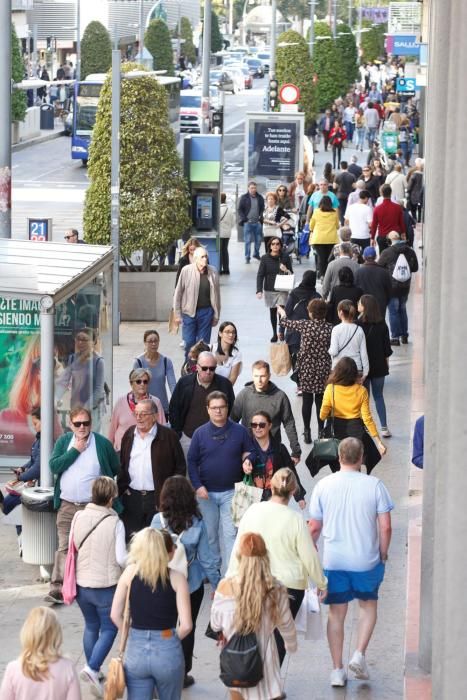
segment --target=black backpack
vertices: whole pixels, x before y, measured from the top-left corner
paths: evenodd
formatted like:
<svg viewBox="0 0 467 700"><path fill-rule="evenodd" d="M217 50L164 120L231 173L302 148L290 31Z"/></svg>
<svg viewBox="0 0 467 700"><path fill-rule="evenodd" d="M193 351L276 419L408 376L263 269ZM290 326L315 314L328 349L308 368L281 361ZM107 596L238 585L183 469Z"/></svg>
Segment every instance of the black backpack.
<svg viewBox="0 0 467 700"><path fill-rule="evenodd" d="M259 649L257 637L255 633L243 635L236 632L223 648L220 654L220 679L228 688L244 688L255 687L263 678L263 664Z"/></svg>

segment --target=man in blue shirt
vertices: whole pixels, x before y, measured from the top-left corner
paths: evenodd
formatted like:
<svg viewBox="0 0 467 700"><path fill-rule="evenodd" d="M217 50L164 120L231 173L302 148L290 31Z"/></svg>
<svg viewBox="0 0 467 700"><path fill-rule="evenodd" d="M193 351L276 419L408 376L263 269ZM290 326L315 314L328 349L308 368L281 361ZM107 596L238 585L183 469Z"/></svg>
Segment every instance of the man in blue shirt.
<svg viewBox="0 0 467 700"><path fill-rule="evenodd" d="M337 196L333 192L329 190L329 184L326 179L322 179L319 184L319 191L314 192L310 197L308 202L308 206L306 218L306 226L304 230L309 226L309 222L313 213L313 210L318 208L322 198L325 195L330 196L333 208L337 210L339 206L339 202Z"/></svg>
<svg viewBox="0 0 467 700"><path fill-rule="evenodd" d="M246 428L228 418L228 398L223 392L213 391L207 397L206 403L209 417L209 421L194 431L188 454L188 471L191 482L196 492L200 510L206 525L210 547L219 570L221 569L221 555L219 539L219 521L222 525L224 565L224 571L227 567L236 535L236 529L231 518L231 505L236 482L241 481L244 475L243 462L254 448L253 442Z"/></svg>
<svg viewBox="0 0 467 700"><path fill-rule="evenodd" d="M424 451L424 414L417 419L415 424L413 438L412 462L417 468L423 469Z"/></svg>

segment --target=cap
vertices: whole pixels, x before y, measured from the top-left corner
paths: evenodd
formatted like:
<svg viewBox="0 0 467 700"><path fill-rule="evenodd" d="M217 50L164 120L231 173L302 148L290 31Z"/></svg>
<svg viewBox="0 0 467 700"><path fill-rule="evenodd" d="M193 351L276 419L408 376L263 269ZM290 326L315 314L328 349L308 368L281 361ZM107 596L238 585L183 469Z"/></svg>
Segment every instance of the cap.
<svg viewBox="0 0 467 700"><path fill-rule="evenodd" d="M368 246L364 249L363 253L363 257L366 258L376 258L376 250L373 246Z"/></svg>

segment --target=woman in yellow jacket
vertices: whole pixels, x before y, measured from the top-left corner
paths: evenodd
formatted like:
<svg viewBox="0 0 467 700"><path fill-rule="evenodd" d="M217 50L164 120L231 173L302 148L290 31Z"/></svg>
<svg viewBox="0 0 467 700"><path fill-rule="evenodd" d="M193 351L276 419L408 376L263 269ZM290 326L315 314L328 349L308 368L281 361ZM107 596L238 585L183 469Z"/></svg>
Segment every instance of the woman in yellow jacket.
<svg viewBox="0 0 467 700"><path fill-rule="evenodd" d="M309 244L313 247L317 261L317 267L318 277L324 277L327 268L329 256L334 246L339 240L337 232L339 228L339 219L337 210L333 208L331 198L327 195L323 195L320 201L318 209L314 210L310 223L310 235Z"/></svg>
<svg viewBox="0 0 467 700"><path fill-rule="evenodd" d="M333 429L335 437L342 439L349 437L359 438L364 443L365 455L364 463L369 474L386 452L386 448L380 438L370 409L368 392L359 381L359 374L357 366L354 360L348 357L342 357L335 366L330 375L324 392L320 415L320 420L327 420L325 432L329 437ZM339 469L338 461L329 464L333 472Z"/></svg>

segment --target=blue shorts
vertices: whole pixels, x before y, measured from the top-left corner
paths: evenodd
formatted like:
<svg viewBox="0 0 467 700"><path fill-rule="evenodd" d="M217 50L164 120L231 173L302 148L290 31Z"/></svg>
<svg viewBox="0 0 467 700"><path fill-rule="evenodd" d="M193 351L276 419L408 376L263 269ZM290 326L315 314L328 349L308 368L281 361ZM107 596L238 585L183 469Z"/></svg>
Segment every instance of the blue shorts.
<svg viewBox="0 0 467 700"><path fill-rule="evenodd" d="M339 570L329 570L325 569L324 572L328 580L328 594L326 598L323 602L326 604L344 604L356 598L362 600L378 600L378 589L384 578L385 564L381 562L372 569L368 571L358 572Z"/></svg>

